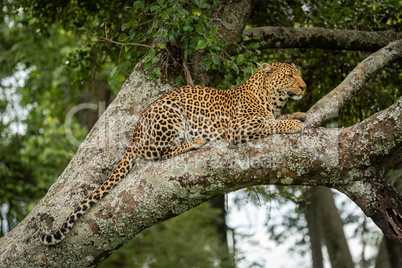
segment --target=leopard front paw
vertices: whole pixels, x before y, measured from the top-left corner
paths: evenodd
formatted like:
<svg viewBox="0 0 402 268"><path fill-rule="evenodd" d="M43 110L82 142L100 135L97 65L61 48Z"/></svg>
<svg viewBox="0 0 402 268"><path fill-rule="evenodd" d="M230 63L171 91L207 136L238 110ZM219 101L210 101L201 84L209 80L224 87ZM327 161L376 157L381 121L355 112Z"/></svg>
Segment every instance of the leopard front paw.
<svg viewBox="0 0 402 268"><path fill-rule="evenodd" d="M296 133L300 132L304 129L305 125L302 121L298 120L291 120L292 123L288 133Z"/></svg>
<svg viewBox="0 0 402 268"><path fill-rule="evenodd" d="M307 118L307 114L302 112L296 112L292 114L292 119L301 120L299 121L305 122Z"/></svg>
<svg viewBox="0 0 402 268"><path fill-rule="evenodd" d="M279 133L287 133L291 134L301 132L304 128L304 123L299 120L292 119L294 120L286 120L278 121L281 123L278 126Z"/></svg>

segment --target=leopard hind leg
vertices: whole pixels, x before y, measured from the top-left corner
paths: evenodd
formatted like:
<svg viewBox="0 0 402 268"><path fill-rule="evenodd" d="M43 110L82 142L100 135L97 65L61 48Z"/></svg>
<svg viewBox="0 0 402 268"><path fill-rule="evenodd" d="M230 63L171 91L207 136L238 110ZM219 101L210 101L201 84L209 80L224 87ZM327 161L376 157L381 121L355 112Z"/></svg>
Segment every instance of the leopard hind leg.
<svg viewBox="0 0 402 268"><path fill-rule="evenodd" d="M187 142L183 142L176 145L173 145L168 147L161 150L160 155L161 159L166 159L171 158L180 154L186 153L187 152L191 150L198 149L207 143L207 139L200 137L199 137Z"/></svg>

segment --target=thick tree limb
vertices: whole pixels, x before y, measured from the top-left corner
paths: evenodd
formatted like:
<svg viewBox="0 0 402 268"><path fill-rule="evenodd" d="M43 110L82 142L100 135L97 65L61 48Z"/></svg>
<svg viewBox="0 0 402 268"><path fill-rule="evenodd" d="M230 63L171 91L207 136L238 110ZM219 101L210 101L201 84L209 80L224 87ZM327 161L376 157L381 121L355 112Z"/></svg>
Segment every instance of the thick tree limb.
<svg viewBox="0 0 402 268"><path fill-rule="evenodd" d="M326 120L338 115L339 109L341 108L360 91L362 87L376 72L385 66L401 58L402 56L402 38L389 44L383 48L372 54L356 66L354 70L346 77L344 81L328 94L311 107L311 108L308 112L308 119L306 123L306 127L316 127L321 125Z"/></svg>
<svg viewBox="0 0 402 268"><path fill-rule="evenodd" d="M322 49L345 50L375 51L385 46L391 42L402 38L402 34L393 31L373 32L350 30L332 30L321 28L299 28L277 27L258 27L245 30L242 36L246 38L259 37L261 38L257 41L260 45L260 49L275 48L317 48ZM249 42L254 42L257 40L253 40Z"/></svg>

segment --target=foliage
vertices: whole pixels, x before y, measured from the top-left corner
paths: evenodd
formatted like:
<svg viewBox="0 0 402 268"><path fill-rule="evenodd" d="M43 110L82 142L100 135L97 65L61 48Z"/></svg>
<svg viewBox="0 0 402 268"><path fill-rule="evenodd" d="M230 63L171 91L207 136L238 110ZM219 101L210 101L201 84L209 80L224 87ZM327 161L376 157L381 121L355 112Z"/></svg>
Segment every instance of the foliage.
<svg viewBox="0 0 402 268"><path fill-rule="evenodd" d="M196 0L190 1L171 1L161 0L154 2L137 0L129 11L131 15L130 19L121 25L122 32L117 39L122 42L153 45L149 50L138 46L125 46L124 52L124 58L134 62L145 56L146 60L145 69L154 68L149 77L155 78L160 74L161 70L160 66L155 66L157 53L166 50L172 63L182 66L193 58L196 53L204 53L203 62L210 72L231 73L224 81L231 80L220 86L225 87L239 84L250 76L254 70L255 63L260 52L258 51L259 43L254 43L246 46L239 43L244 40L240 37L234 44L237 48L238 55L231 57L223 50L229 43L223 39L218 37L218 27L212 28L210 24L210 9L212 4L217 1ZM118 66L113 69L109 78L109 84L113 85L121 74ZM184 85L183 75L178 75L177 86Z"/></svg>
<svg viewBox="0 0 402 268"><path fill-rule="evenodd" d="M90 61L87 57L80 58L80 42L86 40L85 36L79 35L72 31L63 29L59 24L48 25L46 32L37 30L33 32L36 19L20 12L18 5L14 2L7 2L1 13L4 22L0 25L0 94L1 98L0 121L1 130L0 141L1 145L0 176L1 187L0 194L0 222L3 222L2 232L8 232L18 221L22 219L55 180L68 163L77 147L69 142L64 132L64 120L70 108L82 101L97 100L90 96L96 94L101 97L100 92L91 92L94 85L103 85L98 81L102 74L102 70L98 71L96 75L88 72ZM83 112L79 113L78 121L74 119L71 126L74 137L79 140L83 139L91 125L88 121L88 113ZM103 66L103 76L107 77ZM102 64L107 66L107 61ZM108 93L111 97L114 93Z"/></svg>

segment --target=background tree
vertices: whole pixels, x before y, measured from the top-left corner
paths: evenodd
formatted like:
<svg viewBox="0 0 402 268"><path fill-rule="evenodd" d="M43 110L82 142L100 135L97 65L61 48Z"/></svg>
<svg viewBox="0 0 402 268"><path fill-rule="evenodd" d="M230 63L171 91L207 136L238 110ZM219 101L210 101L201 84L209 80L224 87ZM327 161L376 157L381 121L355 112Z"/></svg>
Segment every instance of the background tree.
<svg viewBox="0 0 402 268"><path fill-rule="evenodd" d="M1 195L5 219L2 230L7 232L32 208L36 198L41 197L71 158L75 147L66 139L63 122L68 112L76 103L105 101L107 105L117 92L122 82L131 72L132 66L137 65L137 72L148 74L156 89L167 90L187 82L225 88L238 85L257 69L255 62L286 61L302 66L303 75L310 89L302 102L290 105L289 110L307 110L346 77L358 63L372 52L400 38L400 3L379 2L372 6L364 2L342 3L289 3L278 1L269 3L241 1L237 3L222 1L215 3L203 1L174 2L158 1L154 3L137 1L124 3L91 2L68 4L22 1L18 3L6 1L4 6L1 45L3 102L2 139L2 166L6 167L1 175L5 190ZM329 121L340 126L350 126L391 105L400 97L400 67L398 62L383 69L367 83L357 96L339 110L336 118ZM103 168L87 175L96 182L83 181L75 186L79 199L111 169L124 147L124 140L117 144L114 137L108 137L113 152L106 152L108 147L91 148L101 154L106 154L110 159L101 164ZM73 123L75 137L83 137L96 121L98 111L82 110ZM11 95L20 98L23 109L17 107L15 115L27 110L28 114L19 125L26 130L17 133L12 127L22 120L17 117L10 120ZM29 72L25 85L17 89L7 88L6 79L22 69ZM312 201L303 187L295 190L299 197L297 204L307 203L306 214ZM120 137L128 141L133 123L123 123L127 126ZM165 262L156 256L143 260L159 265ZM137 81L127 80L126 88L143 81L146 86L148 77ZM317 28L303 28L310 26L338 29L334 31ZM98 37L79 30L83 26ZM128 43L152 46L151 50L142 46L126 45ZM140 108L136 107L128 112L135 115ZM74 205L66 203L66 214ZM211 254L207 261L221 257ZM400 177L394 177L394 182L400 185ZM322 263L321 256L314 263ZM309 232L312 244L314 234ZM173 262L184 258L180 255ZM151 93L152 98L160 93ZM288 196L293 202L295 196Z"/></svg>

